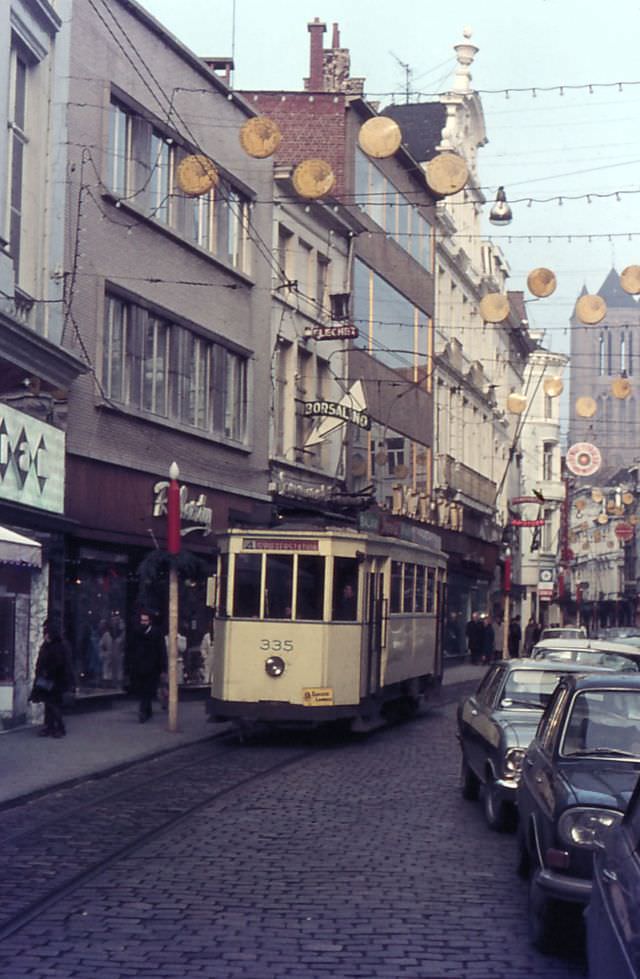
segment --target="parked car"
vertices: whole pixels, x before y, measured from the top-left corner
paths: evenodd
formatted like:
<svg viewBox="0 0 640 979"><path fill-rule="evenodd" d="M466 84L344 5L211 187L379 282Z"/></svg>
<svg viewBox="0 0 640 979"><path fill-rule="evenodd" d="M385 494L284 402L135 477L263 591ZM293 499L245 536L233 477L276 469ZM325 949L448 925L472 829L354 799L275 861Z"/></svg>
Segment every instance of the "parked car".
<svg viewBox="0 0 640 979"><path fill-rule="evenodd" d="M519 814L518 835L519 873L530 877L529 922L531 939L540 949L548 950L556 944L563 905L587 905L591 893L593 853L621 821L640 771L640 674L609 672L604 673L568 674L562 678L540 721L536 734L525 755L516 796Z"/></svg>
<svg viewBox="0 0 640 979"><path fill-rule="evenodd" d="M640 667L640 647L636 648L626 642L585 638L581 639L555 639L541 640L531 649L530 658L540 660L552 658L555 662L570 661L587 665L601 665L606 663L611 656L623 657Z"/></svg>
<svg viewBox="0 0 640 979"><path fill-rule="evenodd" d="M540 634L540 639L568 639L587 638L588 633L585 627L581 626L564 626L562 627L545 627Z"/></svg>
<svg viewBox="0 0 640 979"><path fill-rule="evenodd" d="M535 661L530 659L501 660L489 667L476 692L460 702L457 713L458 737L461 749L461 787L463 796L468 799L482 798L486 822L490 828L500 831L515 824L515 808L516 790L526 748L533 737L543 711L561 677L570 672L584 672L587 666L570 662ZM589 668L606 672L617 667L618 662L607 665L598 664ZM629 661L619 658L623 667L635 668Z"/></svg>
<svg viewBox="0 0 640 979"><path fill-rule="evenodd" d="M621 824L609 833L604 845L595 852L592 891L585 917L589 974L590 979L640 979L640 783L639 779Z"/></svg>

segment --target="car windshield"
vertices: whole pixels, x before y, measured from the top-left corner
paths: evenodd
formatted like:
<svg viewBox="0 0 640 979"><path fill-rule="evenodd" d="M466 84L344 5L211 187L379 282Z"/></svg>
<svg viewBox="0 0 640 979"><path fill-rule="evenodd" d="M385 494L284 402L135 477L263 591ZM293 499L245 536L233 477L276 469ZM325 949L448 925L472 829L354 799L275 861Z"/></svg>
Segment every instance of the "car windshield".
<svg viewBox="0 0 640 979"><path fill-rule="evenodd" d="M551 671L515 669L509 674L502 693L501 702L501 707L516 706L523 706L542 710L547 704L562 674Z"/></svg>
<svg viewBox="0 0 640 979"><path fill-rule="evenodd" d="M640 690L619 690L595 689L577 693L573 701L565 729L561 753L568 756L609 755L616 757L640 758Z"/></svg>
<svg viewBox="0 0 640 979"><path fill-rule="evenodd" d="M554 649L543 648L535 658L556 662L572 662L583 666L637 672L638 668L632 659L628 658L623 655L604 651L590 650Z"/></svg>

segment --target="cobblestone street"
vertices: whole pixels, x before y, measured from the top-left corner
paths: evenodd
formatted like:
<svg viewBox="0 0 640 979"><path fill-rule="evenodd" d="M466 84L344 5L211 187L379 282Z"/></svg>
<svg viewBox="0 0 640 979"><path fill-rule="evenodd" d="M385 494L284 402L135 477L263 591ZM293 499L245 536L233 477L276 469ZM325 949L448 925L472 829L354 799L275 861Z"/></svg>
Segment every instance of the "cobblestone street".
<svg viewBox="0 0 640 979"><path fill-rule="evenodd" d="M527 886L515 875L515 837L488 832L479 805L462 801L458 786L458 751L454 730L454 705L448 704L407 723L355 741L272 739L250 744L207 742L103 780L84 783L0 813L0 834L10 842L2 860L3 879L11 884L11 922L0 950L0 971L4 977L71 977L189 979L281 979L405 977L412 979L561 979L586 973L579 951L560 959L543 957L529 947L526 923Z"/></svg>

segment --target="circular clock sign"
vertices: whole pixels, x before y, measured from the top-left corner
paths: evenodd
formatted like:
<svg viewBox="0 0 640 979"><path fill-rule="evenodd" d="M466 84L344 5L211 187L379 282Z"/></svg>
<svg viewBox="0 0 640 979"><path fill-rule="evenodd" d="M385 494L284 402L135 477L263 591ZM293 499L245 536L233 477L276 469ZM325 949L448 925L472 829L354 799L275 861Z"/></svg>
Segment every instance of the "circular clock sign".
<svg viewBox="0 0 640 979"><path fill-rule="evenodd" d="M568 469L575 475L580 476L588 476L593 474L598 471L601 465L601 454L597 447L590 443L581 442L573 444L568 450L566 460Z"/></svg>

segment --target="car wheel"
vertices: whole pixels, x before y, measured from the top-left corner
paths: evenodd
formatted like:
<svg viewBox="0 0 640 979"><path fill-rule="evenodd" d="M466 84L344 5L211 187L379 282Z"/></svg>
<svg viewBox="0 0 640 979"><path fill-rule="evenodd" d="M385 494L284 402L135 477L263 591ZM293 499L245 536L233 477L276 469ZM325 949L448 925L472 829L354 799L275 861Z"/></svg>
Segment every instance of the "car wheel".
<svg viewBox="0 0 640 979"><path fill-rule="evenodd" d="M483 786L483 802L485 818L489 828L500 833L506 829L508 821L508 813L506 804L500 798L499 793L493 780L489 779Z"/></svg>
<svg viewBox="0 0 640 979"><path fill-rule="evenodd" d="M467 800L474 801L478 799L480 786L478 778L472 771L463 755L461 765L461 789L463 798Z"/></svg>
<svg viewBox="0 0 640 979"><path fill-rule="evenodd" d="M529 893L529 906L528 913L529 935L532 944L540 951L544 953L554 952L558 942L558 902L548 897L544 892L539 883L539 870L536 870L531 879Z"/></svg>

